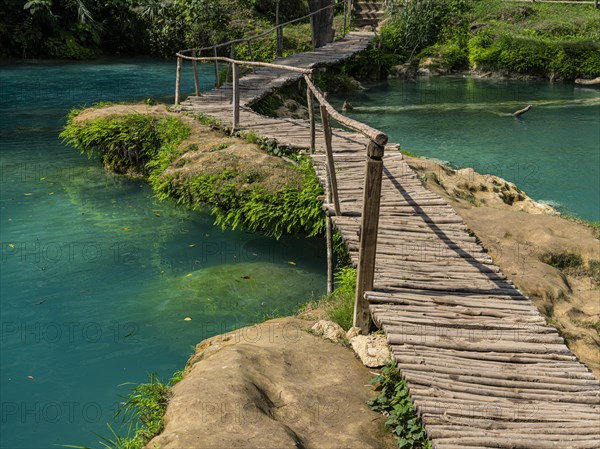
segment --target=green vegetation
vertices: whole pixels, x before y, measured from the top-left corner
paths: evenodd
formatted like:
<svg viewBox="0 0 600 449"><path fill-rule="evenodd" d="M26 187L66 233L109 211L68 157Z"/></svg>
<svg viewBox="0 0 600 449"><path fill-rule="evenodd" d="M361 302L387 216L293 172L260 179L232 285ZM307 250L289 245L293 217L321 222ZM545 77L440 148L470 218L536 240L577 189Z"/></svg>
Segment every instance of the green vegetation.
<svg viewBox="0 0 600 449"><path fill-rule="evenodd" d="M380 394L368 401L368 405L375 411L383 414L387 417L386 428L395 434L399 447L403 449L431 449L431 443L427 438L421 422L414 409L407 386L398 371L396 362L392 362L384 367L379 375L375 376L369 384L377 384L376 390Z"/></svg>
<svg viewBox="0 0 600 449"><path fill-rule="evenodd" d="M91 157L93 153L98 153L104 166L118 173L149 175L149 163L155 158L163 146L177 145L189 135L189 128L176 118L170 117L159 118L140 114L134 114L96 119L80 125L75 119L80 110L74 110L70 113L67 125L60 135L61 139Z"/></svg>
<svg viewBox="0 0 600 449"><path fill-rule="evenodd" d="M573 276L589 276L596 285L600 285L600 260L590 260L586 263L580 255L573 253L547 253L540 255L540 261L558 269L566 274Z"/></svg>
<svg viewBox="0 0 600 449"><path fill-rule="evenodd" d="M448 70L472 68L505 72L510 74L544 76L554 79L573 79L577 77L592 77L600 75L600 15L593 7L580 5L536 3L526 5L498 0L425 0L418 2L409 2L406 7L393 7L401 1L391 1L390 20L382 27L380 47L388 57L380 61L384 71L392 65L407 61L414 57L436 59L438 66Z"/></svg>
<svg viewBox="0 0 600 449"><path fill-rule="evenodd" d="M105 54L147 54L172 57L177 50L198 46L205 46L255 34L272 27L274 23L275 0L107 0L100 2L88 0L7 0L0 11L0 57L86 59ZM289 52L301 50L310 44L310 34L306 35L307 23L286 28L284 47ZM281 20L286 21L309 13L307 1L281 0ZM269 36L253 45L255 56L267 59L275 54L275 36ZM249 52L241 47L236 52Z"/></svg>
<svg viewBox="0 0 600 449"><path fill-rule="evenodd" d="M138 114L100 118L81 123L77 121L77 114L82 111L75 110L70 114L68 122L61 136L63 140L90 156L97 153L105 167L118 173L146 177L161 200L173 199L190 208L197 208L210 205L217 224L225 228L244 228L251 231L259 231L278 238L284 234L319 236L323 234L325 225L321 202L316 198L322 194L322 189L312 168L310 159L296 154L296 165L282 160L278 167L248 168L232 155L220 153L233 143L227 142L217 145L209 150L221 164L214 170L182 176L176 171L164 172L174 163L185 165L186 161L179 158L186 152L197 150L197 144L182 148L180 143L190 135L190 130L180 119L173 117L160 117ZM253 134L245 137L272 154L280 155L282 151L276 144ZM278 179L274 183L263 182L269 177Z"/></svg>
<svg viewBox="0 0 600 449"><path fill-rule="evenodd" d="M356 269L350 266L342 267L336 272L335 277L336 287L332 294L323 301L322 305L326 309L328 319L338 324L346 331L352 327L353 323L353 319L356 285L356 280L357 274Z"/></svg>
<svg viewBox="0 0 600 449"><path fill-rule="evenodd" d="M175 372L169 382L165 384L154 374L150 374L148 383L136 385L128 396L124 397L124 401L115 414L115 418L121 417L128 433L123 437L109 424L107 424L110 432L109 436L98 435L101 439L100 444L107 449L141 449L155 436L161 433L164 428L164 416L168 402L171 396L172 387L183 378L183 369ZM81 449L89 449L81 446L66 446Z"/></svg>

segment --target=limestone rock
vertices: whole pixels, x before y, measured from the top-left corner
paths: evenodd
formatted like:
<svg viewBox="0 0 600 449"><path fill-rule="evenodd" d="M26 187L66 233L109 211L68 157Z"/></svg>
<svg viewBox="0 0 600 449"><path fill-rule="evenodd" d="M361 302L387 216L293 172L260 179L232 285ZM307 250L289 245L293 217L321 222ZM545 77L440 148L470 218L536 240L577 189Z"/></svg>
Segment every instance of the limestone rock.
<svg viewBox="0 0 600 449"><path fill-rule="evenodd" d="M350 342L353 349L366 367L375 368L381 367L392 358L391 353L385 336L380 334L373 334L367 336L359 335L352 338Z"/></svg>
<svg viewBox="0 0 600 449"><path fill-rule="evenodd" d="M391 449L397 446L392 434L383 430L384 416L370 410L365 402L372 396L372 391L364 387L372 375L346 347L329 343L304 331L312 323L292 318L281 318L211 338L198 345L196 354L189 362L183 379L175 385L166 411L164 431L146 445L146 449L183 449L252 448L286 449L295 447L327 449L353 448L370 449Z"/></svg>
<svg viewBox="0 0 600 449"><path fill-rule="evenodd" d="M331 321L324 320L320 320L314 325L313 325L312 329L316 335L322 336L322 337L331 341L337 343L345 338L346 334L342 327L335 323Z"/></svg>
<svg viewBox="0 0 600 449"><path fill-rule="evenodd" d="M353 327L349 329L346 334L346 339L349 341L353 338L361 334L362 330L358 327Z"/></svg>
<svg viewBox="0 0 600 449"><path fill-rule="evenodd" d="M410 61L406 63L392 67L390 70L389 75L390 78L402 78L413 79L417 75L417 71L419 66L419 59L415 58Z"/></svg>

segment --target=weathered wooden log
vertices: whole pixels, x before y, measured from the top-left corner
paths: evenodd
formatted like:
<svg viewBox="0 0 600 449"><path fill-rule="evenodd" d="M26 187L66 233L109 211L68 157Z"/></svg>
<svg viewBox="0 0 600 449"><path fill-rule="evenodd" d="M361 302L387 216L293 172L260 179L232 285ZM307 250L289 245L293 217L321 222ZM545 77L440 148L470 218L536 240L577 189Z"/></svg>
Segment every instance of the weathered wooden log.
<svg viewBox="0 0 600 449"><path fill-rule="evenodd" d="M514 112L512 115L516 117L520 116L520 115L524 114L530 110L533 106L534 105L529 105L524 108Z"/></svg>
<svg viewBox="0 0 600 449"><path fill-rule="evenodd" d="M239 72L237 64L233 62L232 67L232 74L233 80L232 85L233 89L232 94L232 107L233 111L232 124L232 133L239 127L240 113L240 100L239 77Z"/></svg>
<svg viewBox="0 0 600 449"><path fill-rule="evenodd" d="M365 171L365 180L359 254L354 315L353 320L354 326L359 327L364 334L368 334L370 322L369 305L368 301L365 297L365 292L373 289L376 256L377 252L377 237L379 221L379 212L381 197L381 185L383 166L384 147L372 141L367 148L367 161Z"/></svg>
<svg viewBox="0 0 600 449"><path fill-rule="evenodd" d="M333 156L331 126L329 120L327 109L324 105L320 106L321 117L323 125L323 131L327 157L328 163L327 162L328 184L328 194L333 200L334 208L336 216L342 215L340 204L335 164Z"/></svg>
<svg viewBox="0 0 600 449"><path fill-rule="evenodd" d="M596 85L600 84L600 77L597 77L593 79L585 79L579 78L575 80L576 85L577 84L586 85Z"/></svg>
<svg viewBox="0 0 600 449"><path fill-rule="evenodd" d="M387 135L358 121L347 118L334 109L325 98L322 92L317 88L309 77L305 76L305 80L306 82L321 105L325 105L330 116L339 123L363 134L380 146L383 146L387 143L388 139Z"/></svg>
<svg viewBox="0 0 600 449"><path fill-rule="evenodd" d="M182 62L182 58L178 56L177 61L176 77L175 98L175 105L179 105L180 103L180 86L181 80Z"/></svg>
<svg viewBox="0 0 600 449"><path fill-rule="evenodd" d="M218 60L217 47L213 45L213 53L214 57L213 59L214 65L215 83L215 87L219 88L221 86L220 82L219 69L218 64Z"/></svg>
<svg viewBox="0 0 600 449"><path fill-rule="evenodd" d="M200 96L200 84L198 71L197 66L197 61L193 59L192 64L194 81L195 89L195 94L196 96ZM192 54L195 58L195 50Z"/></svg>

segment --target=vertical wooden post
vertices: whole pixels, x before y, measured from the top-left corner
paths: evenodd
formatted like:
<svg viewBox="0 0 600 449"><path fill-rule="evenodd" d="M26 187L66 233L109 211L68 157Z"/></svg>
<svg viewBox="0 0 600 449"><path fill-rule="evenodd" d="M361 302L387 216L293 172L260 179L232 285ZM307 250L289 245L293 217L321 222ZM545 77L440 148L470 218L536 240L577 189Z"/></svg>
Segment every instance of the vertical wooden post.
<svg viewBox="0 0 600 449"><path fill-rule="evenodd" d="M233 111L232 130L232 134L239 125L239 107L240 103L239 80L238 65L234 62L232 65L232 73L233 77L232 84L232 95Z"/></svg>
<svg viewBox="0 0 600 449"><path fill-rule="evenodd" d="M313 51L314 50L316 49L315 28L315 18L314 14L310 16L311 34L312 38L311 42L312 46Z"/></svg>
<svg viewBox="0 0 600 449"><path fill-rule="evenodd" d="M250 39L247 41L249 52L250 58L252 62L254 62L254 58L252 48L251 40Z"/></svg>
<svg viewBox="0 0 600 449"><path fill-rule="evenodd" d="M314 108L314 97L310 87L307 86L307 104L309 116L310 128L310 149L311 153L315 153L316 141L316 130Z"/></svg>
<svg viewBox="0 0 600 449"><path fill-rule="evenodd" d="M381 187L383 164L384 147L371 141L367 147L367 155L362 216L360 232L359 257L357 272L357 281L353 325L360 328L364 335L368 333L370 322L369 305L364 296L365 292L373 289L375 264L380 205Z"/></svg>
<svg viewBox="0 0 600 449"><path fill-rule="evenodd" d="M227 71L225 81L225 83L229 82L231 69L232 63L229 63L227 66ZM235 52L233 44L231 46L229 58L232 60L235 59Z"/></svg>
<svg viewBox="0 0 600 449"><path fill-rule="evenodd" d="M276 52L278 58L282 57L283 51L283 29L279 26L280 22L280 0L276 0Z"/></svg>
<svg viewBox="0 0 600 449"><path fill-rule="evenodd" d="M320 109L323 127L324 138L326 147L327 162L328 184L333 199L336 216L341 216L341 211L338 192L335 165L333 156L332 139L332 132L329 120L329 115L325 106L321 104Z"/></svg>
<svg viewBox="0 0 600 449"><path fill-rule="evenodd" d="M218 89L220 87L219 70L218 66L218 62L216 59L214 62L215 81L215 85ZM216 44L213 48L213 54L215 58L218 56L217 51Z"/></svg>
<svg viewBox="0 0 600 449"><path fill-rule="evenodd" d="M346 34L347 22L347 6L348 8L347 1L345 0L343 0L343 15L344 19L343 26L343 32L342 34L344 38Z"/></svg>
<svg viewBox="0 0 600 449"><path fill-rule="evenodd" d="M326 211L326 230L327 252L327 294L330 295L333 291L334 284L333 263L333 238L332 221L328 211Z"/></svg>
<svg viewBox="0 0 600 449"><path fill-rule="evenodd" d="M180 90L181 78L182 62L182 58L178 56L177 61L176 83L175 92L175 105L179 105L180 101Z"/></svg>
<svg viewBox="0 0 600 449"><path fill-rule="evenodd" d="M200 96L200 85L198 72L197 65L197 61L193 59L192 64L194 77L195 91L196 96ZM194 49L192 52L192 57L196 58L196 52Z"/></svg>

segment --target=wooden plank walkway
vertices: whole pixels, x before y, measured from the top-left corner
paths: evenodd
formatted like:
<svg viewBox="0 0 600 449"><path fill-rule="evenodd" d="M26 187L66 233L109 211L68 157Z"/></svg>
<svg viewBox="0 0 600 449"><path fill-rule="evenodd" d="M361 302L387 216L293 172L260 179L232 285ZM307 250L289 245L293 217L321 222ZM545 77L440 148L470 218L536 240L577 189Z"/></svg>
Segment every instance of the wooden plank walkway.
<svg viewBox="0 0 600 449"><path fill-rule="evenodd" d="M394 145L387 145L385 157L374 291L367 293L373 320L383 328L418 411L436 449L477 448L600 448L600 383L569 350L555 328L549 326L533 304L504 275L474 238L468 234L464 222L445 201L425 188ZM336 128L332 136L342 215L332 219L347 242L354 262L358 257L358 234L362 204L367 137ZM253 112L247 105L275 89L300 78L299 74L262 68L240 80L241 100L240 127L294 147L308 148L310 139L310 127L307 121L263 117ZM350 33L347 38L323 48L276 61L304 68L334 64L364 49L372 38L371 33ZM191 97L180 106L183 111L209 114L231 124L231 87L227 85L199 97ZM327 183L323 134L318 134L315 167L322 184Z"/></svg>

